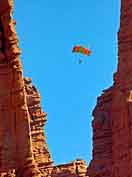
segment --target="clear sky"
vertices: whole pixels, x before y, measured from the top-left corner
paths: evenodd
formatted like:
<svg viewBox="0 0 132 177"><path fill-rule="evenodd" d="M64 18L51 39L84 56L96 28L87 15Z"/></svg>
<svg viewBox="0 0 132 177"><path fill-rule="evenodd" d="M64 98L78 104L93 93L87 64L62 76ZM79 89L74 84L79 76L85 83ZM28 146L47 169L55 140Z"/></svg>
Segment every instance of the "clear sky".
<svg viewBox="0 0 132 177"><path fill-rule="evenodd" d="M14 17L17 22L16 28L20 41L20 47L22 51L21 58L24 66L24 75L32 78L34 84L39 90L42 97L42 104L43 110L47 112L48 116L48 120L45 128L45 132L49 149L55 164L66 163L78 158L84 158L88 164L92 154L92 131L91 127L92 115L92 111L96 103L97 96L99 96L103 90L112 85L113 79L113 74L116 70L117 64L117 34L119 27L119 18L120 4L119 0L36 0L15 0L15 4ZM78 56L72 53L72 47L77 44L81 44L90 48L93 54L89 57ZM84 63L80 64L76 61L80 58L83 59Z"/></svg>

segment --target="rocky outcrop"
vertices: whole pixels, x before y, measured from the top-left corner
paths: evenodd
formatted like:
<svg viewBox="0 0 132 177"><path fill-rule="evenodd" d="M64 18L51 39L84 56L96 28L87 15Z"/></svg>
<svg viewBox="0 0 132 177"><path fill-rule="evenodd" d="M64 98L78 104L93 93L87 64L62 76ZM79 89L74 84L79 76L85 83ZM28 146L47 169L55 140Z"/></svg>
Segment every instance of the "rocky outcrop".
<svg viewBox="0 0 132 177"><path fill-rule="evenodd" d="M35 86L32 85L32 81L30 78L26 78L24 79L25 85L26 94L28 109L30 116L31 133L32 141L32 145L33 155L38 168L44 176L48 176L51 173L52 169L52 160L49 152L48 147L46 143L46 139L44 134L44 130L43 129L47 119L46 118L46 113L42 111L40 100L41 98L39 93L35 87Z"/></svg>
<svg viewBox="0 0 132 177"><path fill-rule="evenodd" d="M86 177L87 167L87 166L84 160L78 159L70 163L64 164L59 165L54 167L51 174L51 177Z"/></svg>
<svg viewBox="0 0 132 177"><path fill-rule="evenodd" d="M88 174L90 177L97 176L110 176L112 165L112 138L111 119L111 115L112 97L113 87L109 89L104 91L104 93L98 98L97 105L94 110L93 112L93 116L94 118L92 123L93 129L93 158L89 166L88 170Z"/></svg>
<svg viewBox="0 0 132 177"><path fill-rule="evenodd" d="M0 171L2 176L6 171L10 171L15 169L17 176L25 177L36 176L41 177L40 172L35 162L32 149L32 142L30 120L30 116L27 103L25 87L23 76L22 67L19 56L21 52L18 46L18 39L16 33L14 21L12 18L13 2L12 0L1 0L0 3L0 99L0 132Z"/></svg>
<svg viewBox="0 0 132 177"><path fill-rule="evenodd" d="M132 140L132 100L131 94L132 92L132 78L131 80L132 72L132 64L131 59L132 55L131 50L131 44L132 40L131 31L131 27L132 9L130 8L132 5L132 1L130 0L122 0L121 11L121 16L120 29L118 35L118 67L117 72L115 75L115 88L113 93L114 97L113 96L112 111L111 109L112 115L112 144L113 142L112 149L113 153L112 160L113 165L112 168L112 175L113 175L121 177L126 176L132 176L132 143L131 138Z"/></svg>

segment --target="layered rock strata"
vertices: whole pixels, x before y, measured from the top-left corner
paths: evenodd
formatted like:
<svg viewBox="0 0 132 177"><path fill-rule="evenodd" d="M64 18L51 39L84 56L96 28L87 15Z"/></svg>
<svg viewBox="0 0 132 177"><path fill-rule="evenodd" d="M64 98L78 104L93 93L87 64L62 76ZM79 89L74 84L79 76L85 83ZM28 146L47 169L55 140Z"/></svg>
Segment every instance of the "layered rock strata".
<svg viewBox="0 0 132 177"><path fill-rule="evenodd" d="M84 160L78 159L76 159L76 160L70 163L64 164L59 165L55 166L54 167L51 174L51 177L87 177L86 174L87 170L87 166Z"/></svg>
<svg viewBox="0 0 132 177"><path fill-rule="evenodd" d="M26 94L28 110L30 115L31 134L32 140L32 145L33 155L38 168L44 176L48 176L51 172L53 167L52 166L52 160L49 152L48 147L46 143L46 140L43 128L47 120L46 116L48 115L44 112L42 110L40 100L41 102L41 98L39 93L34 85L32 85L32 81L31 78L26 78L24 79L25 85Z"/></svg>

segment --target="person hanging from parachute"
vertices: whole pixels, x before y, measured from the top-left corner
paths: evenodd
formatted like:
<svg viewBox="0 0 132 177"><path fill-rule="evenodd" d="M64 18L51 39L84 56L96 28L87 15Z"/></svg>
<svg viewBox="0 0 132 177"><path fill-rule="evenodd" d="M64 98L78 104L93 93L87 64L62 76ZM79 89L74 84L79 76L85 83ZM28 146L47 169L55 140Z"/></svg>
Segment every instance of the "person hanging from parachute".
<svg viewBox="0 0 132 177"><path fill-rule="evenodd" d="M72 52L75 53L80 53L86 56L89 56L91 53L91 51L87 48L80 45L77 45L73 47ZM82 59L79 59L78 63L80 64L84 61Z"/></svg>

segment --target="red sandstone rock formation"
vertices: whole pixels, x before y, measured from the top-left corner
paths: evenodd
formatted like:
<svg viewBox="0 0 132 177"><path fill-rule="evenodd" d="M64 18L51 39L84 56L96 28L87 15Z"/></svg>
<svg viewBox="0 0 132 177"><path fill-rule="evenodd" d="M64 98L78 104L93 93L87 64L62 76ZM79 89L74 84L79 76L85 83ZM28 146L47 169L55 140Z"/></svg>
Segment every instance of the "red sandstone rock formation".
<svg viewBox="0 0 132 177"><path fill-rule="evenodd" d="M113 88L111 88L109 89L104 91L104 93L98 98L97 105L95 108L93 112L94 119L92 123L93 129L93 158L89 166L88 171L88 175L91 177L97 177L110 176L112 167L112 138L111 119L111 114L112 98Z"/></svg>
<svg viewBox="0 0 132 177"><path fill-rule="evenodd" d="M70 163L64 164L59 165L54 167L51 174L51 177L88 177L86 176L87 168L85 161L80 159L78 159Z"/></svg>
<svg viewBox="0 0 132 177"><path fill-rule="evenodd" d="M0 3L0 99L0 132L0 170L1 174L7 171L13 170L13 169L17 170L17 176L26 177L34 176L37 177L41 176L36 164L33 156L32 145L32 141L30 123L30 116L27 103L26 94L23 76L21 63L19 58L20 52L18 45L18 41L14 26L14 22L12 18L12 14L13 2L12 0L1 0Z"/></svg>
<svg viewBox="0 0 132 177"><path fill-rule="evenodd" d="M53 167L52 166L52 162L51 157L48 150L48 146L47 146L43 128L46 122L46 113L43 112L41 108L40 99L40 95L36 88L32 84L32 82L30 78L26 78L24 79L25 83L25 86L26 94L28 109L30 116L31 133L32 139L32 145L33 155L38 168L44 176L48 176L51 172Z"/></svg>

